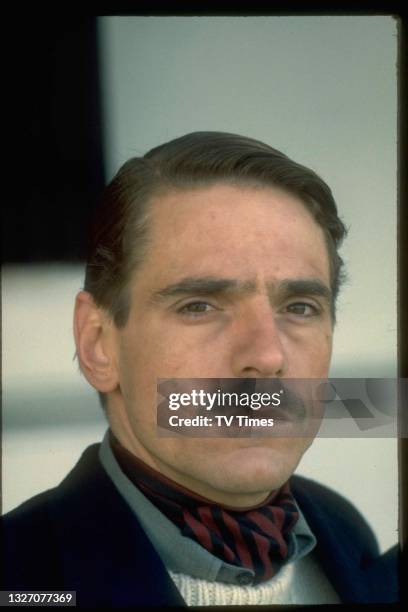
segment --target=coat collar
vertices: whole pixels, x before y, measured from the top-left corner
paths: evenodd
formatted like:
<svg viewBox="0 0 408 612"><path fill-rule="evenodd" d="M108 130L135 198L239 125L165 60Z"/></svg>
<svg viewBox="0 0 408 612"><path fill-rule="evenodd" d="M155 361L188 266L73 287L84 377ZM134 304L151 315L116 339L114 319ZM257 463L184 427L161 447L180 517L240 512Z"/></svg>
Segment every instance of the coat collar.
<svg viewBox="0 0 408 612"><path fill-rule="evenodd" d="M377 541L373 532L361 515L349 502L339 495L317 483L301 477L292 477L291 482L292 491L317 539L316 555L333 586L344 603L379 603L396 601L398 589L397 579L398 573L397 547L391 550L388 555L380 556Z"/></svg>

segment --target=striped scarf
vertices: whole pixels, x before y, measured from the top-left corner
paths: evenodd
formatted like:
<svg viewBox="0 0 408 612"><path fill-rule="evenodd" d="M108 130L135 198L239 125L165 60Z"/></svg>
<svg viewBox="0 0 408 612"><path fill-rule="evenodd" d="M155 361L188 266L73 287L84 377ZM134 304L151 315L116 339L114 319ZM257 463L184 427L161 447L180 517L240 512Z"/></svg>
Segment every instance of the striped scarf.
<svg viewBox="0 0 408 612"><path fill-rule="evenodd" d="M254 585L274 577L289 553L287 536L298 519L298 511L287 482L280 489L271 493L265 501L256 506L244 509L221 506L185 488L153 469L123 447L110 431L110 442L112 450L123 472L162 513L180 529L183 535L196 541L212 554L225 562L255 572Z"/></svg>

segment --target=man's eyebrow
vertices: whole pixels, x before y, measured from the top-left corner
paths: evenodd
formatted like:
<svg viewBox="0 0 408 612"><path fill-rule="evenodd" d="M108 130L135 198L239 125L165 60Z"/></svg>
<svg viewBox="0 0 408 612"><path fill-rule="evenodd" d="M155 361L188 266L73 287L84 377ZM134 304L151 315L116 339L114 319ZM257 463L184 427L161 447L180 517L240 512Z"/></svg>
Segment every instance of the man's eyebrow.
<svg viewBox="0 0 408 612"><path fill-rule="evenodd" d="M279 282L279 291L290 296L303 295L319 296L326 299L327 301L331 302L332 298L332 290L324 283L317 279L287 279Z"/></svg>
<svg viewBox="0 0 408 612"><path fill-rule="evenodd" d="M188 277L156 291L151 295L151 300L155 302L160 301L166 298L190 294L201 295L212 295L230 292L239 293L248 293L256 290L256 281L244 281L226 278L204 277Z"/></svg>
<svg viewBox="0 0 408 612"><path fill-rule="evenodd" d="M176 297L186 295L213 295L225 293L248 294L256 291L257 285L256 280L241 280L225 278L211 277L188 277L169 285L154 292L151 296L151 301L155 302L159 302L167 298ZM332 298L332 293L329 287L321 281L317 279L285 279L275 283L267 283L268 293L278 293L289 296L304 295L320 296L326 299L330 302Z"/></svg>

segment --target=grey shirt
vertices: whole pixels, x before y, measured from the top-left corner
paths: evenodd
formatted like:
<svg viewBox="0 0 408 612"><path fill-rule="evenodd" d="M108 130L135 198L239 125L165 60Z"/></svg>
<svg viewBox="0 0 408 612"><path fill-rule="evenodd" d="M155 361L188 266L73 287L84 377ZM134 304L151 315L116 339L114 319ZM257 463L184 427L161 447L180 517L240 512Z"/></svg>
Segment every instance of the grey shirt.
<svg viewBox="0 0 408 612"><path fill-rule="evenodd" d="M211 581L216 581L241 585L251 584L255 573L250 569L235 566L225 562L212 554L195 541L182 535L180 529L158 510L128 478L121 469L111 449L109 442L108 430L105 435L100 448L99 455L100 460L105 470L122 496L138 519L154 547L168 570ZM299 559L309 554L316 545L316 539L308 526L299 507L299 518L289 535L289 554L282 565Z"/></svg>

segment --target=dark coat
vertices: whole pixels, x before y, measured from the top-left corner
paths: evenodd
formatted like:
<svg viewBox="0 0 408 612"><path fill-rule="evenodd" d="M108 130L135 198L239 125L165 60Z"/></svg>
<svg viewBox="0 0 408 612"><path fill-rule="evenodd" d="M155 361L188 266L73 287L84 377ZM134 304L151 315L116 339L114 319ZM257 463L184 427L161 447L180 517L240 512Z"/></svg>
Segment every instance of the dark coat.
<svg viewBox="0 0 408 612"><path fill-rule="evenodd" d="M68 590L77 592L77 606L86 607L184 606L185 603L138 521L105 472L98 458L99 444L87 448L77 464L58 487L37 495L2 517L2 538L3 572L1 590ZM306 519L317 539L316 554L342 602L374 602L395 601L397 597L397 548L380 557L374 535L362 517L349 502L329 489L307 479L295 476L291 480L292 491Z"/></svg>

